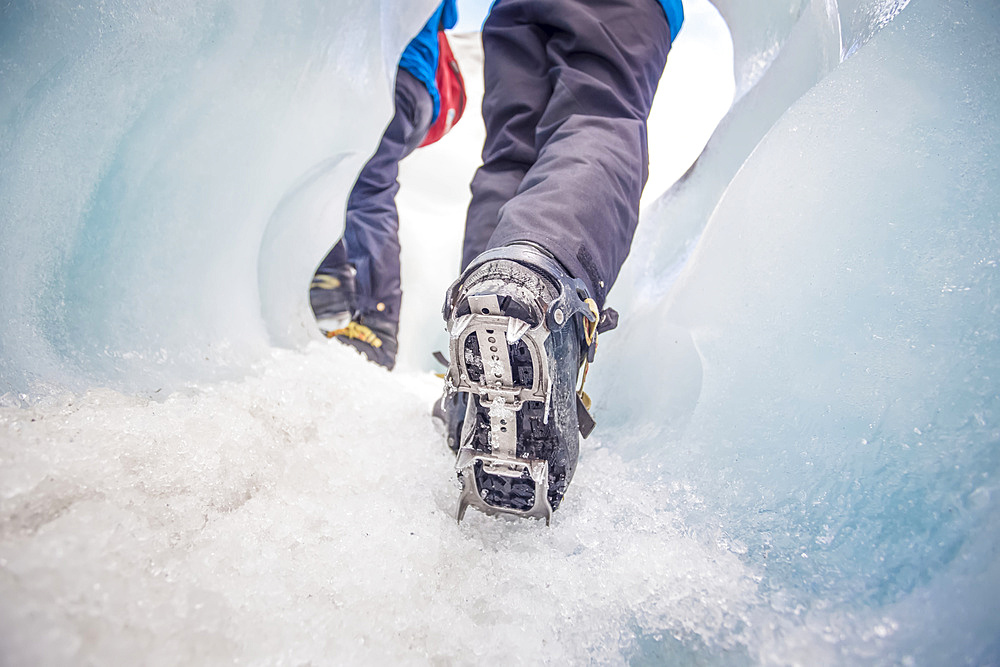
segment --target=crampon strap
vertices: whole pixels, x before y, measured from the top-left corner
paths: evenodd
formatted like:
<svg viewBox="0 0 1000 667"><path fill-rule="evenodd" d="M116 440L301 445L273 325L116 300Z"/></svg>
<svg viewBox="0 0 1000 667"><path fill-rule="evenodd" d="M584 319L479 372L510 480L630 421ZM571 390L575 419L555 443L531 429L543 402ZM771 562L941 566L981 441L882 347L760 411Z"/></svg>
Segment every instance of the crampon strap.
<svg viewBox="0 0 1000 667"><path fill-rule="evenodd" d="M332 338L340 336L347 338L359 340L375 348L380 348L383 344L381 339L368 327L352 320L343 328L327 332L325 337Z"/></svg>

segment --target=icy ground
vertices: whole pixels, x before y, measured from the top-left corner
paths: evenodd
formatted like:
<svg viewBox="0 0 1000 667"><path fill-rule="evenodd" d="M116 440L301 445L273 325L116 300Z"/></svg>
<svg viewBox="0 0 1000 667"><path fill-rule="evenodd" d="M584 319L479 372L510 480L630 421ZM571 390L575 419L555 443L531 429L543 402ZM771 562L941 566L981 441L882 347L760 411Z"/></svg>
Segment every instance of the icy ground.
<svg viewBox="0 0 1000 667"><path fill-rule="evenodd" d="M404 310L399 371L390 375L318 336L305 299L312 270L341 230L346 192L389 118L391 81L400 50L436 0L361 2L342 0L176 0L151 7L130 0L18 2L0 5L0 664L480 664L485 662L718 665L1000 665L1000 160L1000 4L987 0L714 0L733 37L718 41L719 15L693 0L650 120L651 175L635 245L611 296L623 325L604 338L588 383L599 422L552 527L470 515L456 526L451 459L427 417L439 386L429 353L446 345L438 313L442 292L455 273L469 178L481 143L475 41L456 39L473 94L469 114L447 139L414 155L403 167ZM724 112L703 153L684 173Z"/></svg>
<svg viewBox="0 0 1000 667"><path fill-rule="evenodd" d="M428 419L428 408L440 388L434 377L379 372L351 352L315 343L303 353L277 352L245 381L207 386L156 401L103 390L55 398L30 408L3 411L1 587L4 664L262 664L387 664L618 661L636 650L636 634L672 635L696 645L734 646L746 630L743 618L757 600L753 571L739 560L739 546L691 533L680 511L699 502L695 492L672 480L638 481L635 471L597 441L589 442L573 488L551 529L539 523L488 519L472 511L460 527L454 521L456 494L452 457Z"/></svg>

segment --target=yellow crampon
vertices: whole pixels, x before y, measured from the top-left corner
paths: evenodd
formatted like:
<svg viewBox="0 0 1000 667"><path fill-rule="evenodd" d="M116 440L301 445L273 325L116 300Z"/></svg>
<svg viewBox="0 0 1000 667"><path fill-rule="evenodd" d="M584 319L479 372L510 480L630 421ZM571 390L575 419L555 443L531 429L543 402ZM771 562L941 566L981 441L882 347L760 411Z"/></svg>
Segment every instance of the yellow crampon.
<svg viewBox="0 0 1000 667"><path fill-rule="evenodd" d="M597 338L598 334L597 329L600 318L600 312L595 301L591 298L587 298L585 302L594 316L593 321L583 317L583 325L585 340L587 345L588 353L592 347L596 348ZM585 358L581 382L577 393L586 410L590 410L591 406L591 400L584 390L590 363L589 358Z"/></svg>
<svg viewBox="0 0 1000 667"><path fill-rule="evenodd" d="M374 348L380 348L382 345L382 340L368 327L352 320L343 328L327 332L326 337L331 338L341 336L352 339L360 340Z"/></svg>

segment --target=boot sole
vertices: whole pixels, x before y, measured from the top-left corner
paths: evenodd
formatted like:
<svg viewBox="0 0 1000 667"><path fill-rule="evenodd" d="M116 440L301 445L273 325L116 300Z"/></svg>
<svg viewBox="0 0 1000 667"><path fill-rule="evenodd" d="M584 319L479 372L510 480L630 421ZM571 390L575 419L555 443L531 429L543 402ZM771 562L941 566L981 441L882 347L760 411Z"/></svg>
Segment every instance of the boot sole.
<svg viewBox="0 0 1000 667"><path fill-rule="evenodd" d="M525 313L528 309L504 296L486 294L468 296L470 313L455 320L451 334L449 380L455 389L469 392L471 398L466 413L465 428L456 466L463 487L456 517L461 521L469 505L490 515L503 514L550 520L564 493L567 482L566 466L569 455L559 436L551 410L551 364L545 343L551 333L541 324L534 326L516 317L507 316L507 312Z"/></svg>

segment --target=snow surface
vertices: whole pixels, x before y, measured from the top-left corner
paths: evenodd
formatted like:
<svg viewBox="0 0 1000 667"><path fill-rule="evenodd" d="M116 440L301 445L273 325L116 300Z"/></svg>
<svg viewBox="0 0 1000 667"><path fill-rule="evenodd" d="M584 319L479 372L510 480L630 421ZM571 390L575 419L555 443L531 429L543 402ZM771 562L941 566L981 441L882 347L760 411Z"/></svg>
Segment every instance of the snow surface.
<svg viewBox="0 0 1000 667"><path fill-rule="evenodd" d="M474 99L481 94L475 38L456 39L472 94L469 113L449 137L404 162L400 195L405 289L399 370L391 375L317 336L305 300L313 268L340 232L347 191L391 114L391 81L400 50L435 2L179 1L154 8L121 0L89 5L53 0L0 6L0 615L0 664L333 664L437 663L836 664L1000 664L1000 397L998 196L1000 9L993 0L716 0L732 32L732 47L719 45L719 17L705 4L692 0L650 121L651 174L635 248L609 301L623 313L620 329L604 337L588 385L600 426L583 447L575 480L551 527L470 514L456 526L453 460L428 416L441 384L431 373L430 351L447 346L438 306L457 266L463 214L482 136ZM686 170L731 100L736 100L693 168Z"/></svg>

